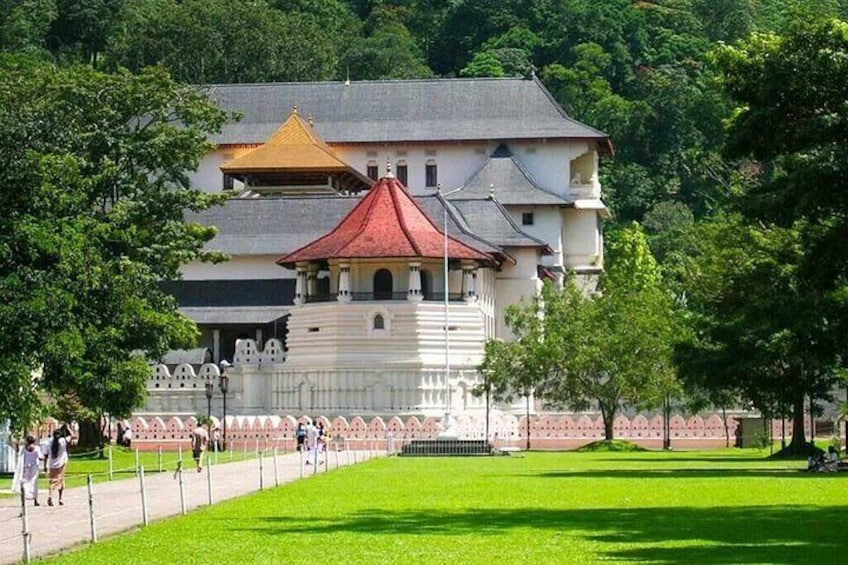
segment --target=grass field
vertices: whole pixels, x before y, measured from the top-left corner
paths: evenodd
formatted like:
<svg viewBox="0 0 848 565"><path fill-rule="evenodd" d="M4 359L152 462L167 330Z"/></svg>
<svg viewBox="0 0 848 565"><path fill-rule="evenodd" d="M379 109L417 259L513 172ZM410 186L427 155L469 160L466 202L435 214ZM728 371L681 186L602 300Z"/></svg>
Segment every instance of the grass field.
<svg viewBox="0 0 848 565"><path fill-rule="evenodd" d="M709 452L575 453L530 453L523 456L484 458L394 458L375 461L211 507L55 558L51 563L321 563L592 563L596 562L691 563L844 563L848 544L844 519L848 510L848 474L811 474L799 472L804 462L767 461L759 451L722 450Z"/></svg>
<svg viewBox="0 0 848 565"><path fill-rule="evenodd" d="M86 482L86 476L90 473L95 482L109 481L109 464L108 460L92 453L87 454L73 454L67 468L66 482L68 487L84 486ZM173 472L180 456L179 452L164 452L160 455L156 452L142 452L138 456L138 462L140 466L145 466L145 473L154 473L160 470ZM117 480L128 478L135 475L135 452L129 449L112 447L112 479ZM223 463L232 460L242 460L245 456L249 458L255 456L255 451L229 451L219 454L219 462ZM12 480L11 476L0 477L0 498L17 496L7 491L11 485ZM47 492L48 482L43 469L39 481L39 487L43 493ZM187 449L181 454L184 460L191 460L191 451Z"/></svg>

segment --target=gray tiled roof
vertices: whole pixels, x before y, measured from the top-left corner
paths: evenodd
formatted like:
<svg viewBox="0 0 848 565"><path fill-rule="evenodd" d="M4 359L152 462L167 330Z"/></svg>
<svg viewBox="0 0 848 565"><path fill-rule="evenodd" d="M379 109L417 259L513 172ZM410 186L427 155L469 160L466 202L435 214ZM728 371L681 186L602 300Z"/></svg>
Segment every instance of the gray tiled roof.
<svg viewBox="0 0 848 565"><path fill-rule="evenodd" d="M523 232L511 219L507 211L495 200L451 200L450 204L457 209L476 235L501 247L548 247L546 243Z"/></svg>
<svg viewBox="0 0 848 565"><path fill-rule="evenodd" d="M205 247L234 255L284 255L303 246L333 230L339 222L359 201L359 195L349 197L265 198L238 198L227 201L224 205L198 213L187 213L188 220L216 226L219 233ZM449 216L449 234L474 247L492 253L502 253L501 246L544 246L544 243L525 234L509 219L508 214L497 202L489 200L470 200L466 201L452 201ZM440 229L443 224L444 210L440 199L432 194L428 196L416 196L417 202Z"/></svg>
<svg viewBox="0 0 848 565"><path fill-rule="evenodd" d="M349 212L359 201L359 197L353 197L261 198L238 198L227 201L224 205L195 214L188 214L186 219L218 227L218 234L205 247L236 255L284 255L299 248L331 231L343 216Z"/></svg>
<svg viewBox="0 0 848 565"><path fill-rule="evenodd" d="M608 139L605 134L568 117L537 79L496 78L389 81L355 81L347 85L342 82L243 84L212 85L205 87L222 108L241 112L242 120L225 126L221 134L213 137L213 141L220 144L259 143L265 141L283 122L296 105L301 116L312 115L317 133L328 143L364 142L436 141L550 138Z"/></svg>
<svg viewBox="0 0 848 565"><path fill-rule="evenodd" d="M516 160L505 145L501 145L476 173L472 175L458 191L447 197L452 200L488 199L493 186L496 199L504 205L564 205L567 200L543 188L536 182L525 168Z"/></svg>

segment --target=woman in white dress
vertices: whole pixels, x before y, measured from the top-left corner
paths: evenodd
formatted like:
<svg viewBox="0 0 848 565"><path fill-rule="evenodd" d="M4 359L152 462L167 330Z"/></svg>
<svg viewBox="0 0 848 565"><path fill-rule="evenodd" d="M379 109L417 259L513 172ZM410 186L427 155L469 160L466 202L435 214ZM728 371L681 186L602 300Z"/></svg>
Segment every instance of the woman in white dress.
<svg viewBox="0 0 848 565"><path fill-rule="evenodd" d="M35 506L39 506L38 497L38 479L41 461L44 459L35 437L28 435L25 440L25 445L21 450L19 455L17 468L13 482L13 490L19 492L23 487L25 499L32 499Z"/></svg>

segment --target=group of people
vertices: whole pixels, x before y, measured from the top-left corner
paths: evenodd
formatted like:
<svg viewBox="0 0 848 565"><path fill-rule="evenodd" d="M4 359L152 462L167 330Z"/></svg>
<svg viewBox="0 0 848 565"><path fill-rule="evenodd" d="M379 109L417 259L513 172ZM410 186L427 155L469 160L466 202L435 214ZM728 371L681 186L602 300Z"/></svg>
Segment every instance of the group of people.
<svg viewBox="0 0 848 565"><path fill-rule="evenodd" d="M47 506L53 506L53 493L58 492L58 505L64 505L63 498L66 467L69 460L69 450L75 436L68 425L64 424L53 432L51 439L40 445L35 437L28 434L25 439L25 445L20 449L16 470L13 478L12 489L18 492L23 488L25 499L33 501L34 506L41 506L38 497L38 480L42 466L49 479L49 489L47 501Z"/></svg>
<svg viewBox="0 0 848 565"><path fill-rule="evenodd" d="M838 470L839 462L839 454L835 447L832 445L828 447L828 451L817 455L812 455L807 459L808 465L807 470L814 472L834 472Z"/></svg>
<svg viewBox="0 0 848 565"><path fill-rule="evenodd" d="M329 436L326 432L323 422L320 421L316 424L312 419L307 419L306 423L300 422L297 427L295 435L296 439L297 451L308 451L308 455L306 463L308 465L312 464L316 465L320 463L318 456L326 450L326 445L329 440Z"/></svg>

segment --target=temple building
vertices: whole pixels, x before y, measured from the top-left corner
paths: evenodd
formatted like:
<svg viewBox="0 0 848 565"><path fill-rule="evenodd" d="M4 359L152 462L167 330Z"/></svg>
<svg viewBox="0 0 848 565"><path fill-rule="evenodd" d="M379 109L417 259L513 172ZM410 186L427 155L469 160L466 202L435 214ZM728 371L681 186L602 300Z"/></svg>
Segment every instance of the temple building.
<svg viewBox="0 0 848 565"><path fill-rule="evenodd" d="M202 333L197 354L174 353L162 360L149 380L148 414L190 414L204 410L204 381L218 377L220 361L230 361L230 414L423 415L460 414L482 410L482 401L471 396L486 339L510 339L502 317L506 307L538 292L545 277L558 284L569 270L589 285L603 266L602 221L607 217L597 173L599 155L612 150L606 135L568 117L537 79L457 79L328 83L226 85L210 87L210 95L224 108L243 114L213 139L218 148L203 161L192 182L208 191L228 191L234 196L224 205L189 217L219 229L207 247L227 253L232 259L219 265L194 263L184 266L182 280L164 282L185 314L197 321Z"/></svg>

